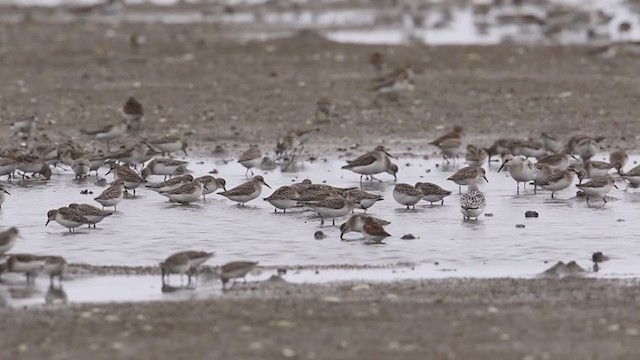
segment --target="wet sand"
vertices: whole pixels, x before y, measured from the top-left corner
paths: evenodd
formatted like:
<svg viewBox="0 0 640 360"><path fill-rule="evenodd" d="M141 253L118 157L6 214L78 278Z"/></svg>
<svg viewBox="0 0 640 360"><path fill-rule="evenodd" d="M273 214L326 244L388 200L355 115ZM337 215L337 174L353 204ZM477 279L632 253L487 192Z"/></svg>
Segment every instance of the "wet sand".
<svg viewBox="0 0 640 360"><path fill-rule="evenodd" d="M74 306L56 309L0 310L3 322L0 332L0 347L7 358L98 359L133 358L149 359L162 358L255 359L295 358L304 359L391 358L414 359L434 358L443 359L602 359L606 358L633 359L640 350L640 314L636 311L640 288L636 281L576 279L538 279L532 280L498 279L494 280L457 280L406 282L383 284L355 284L294 286L280 285L229 292L220 299L199 301Z"/></svg>
<svg viewBox="0 0 640 360"><path fill-rule="evenodd" d="M69 135L84 142L80 129L117 121L119 108L129 95L135 95L148 109L143 136L182 133L207 152L216 145L231 146L250 143L271 144L289 128L320 126L322 131L310 144L311 149L358 143L368 148L382 141L430 152L424 141L439 135L436 127L463 124L471 138L486 142L497 136L534 136L543 130L565 137L577 132L606 135L609 146L635 149L639 142L638 61L630 54L611 59L589 57L584 47L548 48L517 46L474 47L364 46L335 44L307 34L292 39L243 44L215 41L225 26L205 25L179 26L75 23L63 25L25 24L0 26L1 128L6 147L20 142L4 131L15 116L37 113L41 120L39 134L58 141ZM585 279L511 280L513 279L404 282L375 285L355 292L350 285L313 285L235 292L217 300L76 306L50 309L1 309L0 347L7 358L111 359L118 358L351 358L401 358L536 359L635 358L639 350L640 316L636 308L640 289L635 282ZM366 61L373 50L381 50L394 68L409 63L422 72L414 90L402 96L400 105L370 106L374 95L366 90L373 74ZM336 99L339 116L324 125L313 122L315 101L324 94ZM128 37L134 33L145 34L148 43L138 49L131 48Z"/></svg>

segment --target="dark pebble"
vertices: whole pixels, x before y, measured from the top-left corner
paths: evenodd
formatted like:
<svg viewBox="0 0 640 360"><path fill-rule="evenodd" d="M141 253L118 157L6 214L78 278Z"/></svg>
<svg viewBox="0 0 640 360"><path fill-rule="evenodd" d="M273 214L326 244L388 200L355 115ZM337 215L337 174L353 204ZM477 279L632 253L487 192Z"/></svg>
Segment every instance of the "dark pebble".
<svg viewBox="0 0 640 360"><path fill-rule="evenodd" d="M417 238L412 234L406 234L401 237L402 240L413 240Z"/></svg>
<svg viewBox="0 0 640 360"><path fill-rule="evenodd" d="M83 190L80 193L84 195L94 194L92 193L94 192L87 189Z"/></svg>
<svg viewBox="0 0 640 360"><path fill-rule="evenodd" d="M620 222L624 222L627 220L623 219L619 218L621 219L618 219L615 221Z"/></svg>
<svg viewBox="0 0 640 360"><path fill-rule="evenodd" d="M314 237L316 240L320 240L326 238L326 235L321 231L317 231L314 233Z"/></svg>
<svg viewBox="0 0 640 360"><path fill-rule="evenodd" d="M518 224L514 227L521 229L521 228L525 228L525 225L523 224Z"/></svg>
<svg viewBox="0 0 640 360"><path fill-rule="evenodd" d="M538 218L539 216L539 214L535 211L526 211L525 213L525 217L528 218Z"/></svg>
<svg viewBox="0 0 640 360"><path fill-rule="evenodd" d="M487 217L492 217L495 215L492 213L485 213L484 216Z"/></svg>

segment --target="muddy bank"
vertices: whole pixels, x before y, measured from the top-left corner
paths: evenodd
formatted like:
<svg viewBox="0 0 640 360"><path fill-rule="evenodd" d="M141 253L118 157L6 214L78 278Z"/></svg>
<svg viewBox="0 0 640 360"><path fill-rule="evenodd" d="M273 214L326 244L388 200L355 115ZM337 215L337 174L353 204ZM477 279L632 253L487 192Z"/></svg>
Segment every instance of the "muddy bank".
<svg viewBox="0 0 640 360"><path fill-rule="evenodd" d="M56 309L0 310L3 321L0 344L7 358L105 359L124 358L177 358L248 359L297 358L301 359L388 358L419 359L430 358L487 359L505 358L520 359L560 358L564 359L633 358L639 352L640 316L635 310L640 289L636 281L617 281L567 278L562 280L543 279L529 280L472 280L416 281L385 284L352 284L295 286L283 285L262 291L250 290L230 292L216 300L136 304L87 305Z"/></svg>
<svg viewBox="0 0 640 360"><path fill-rule="evenodd" d="M605 146L636 148L640 131L638 92L640 65L633 54L624 53L611 60L588 55L586 47L466 46L436 47L418 46L369 46L338 44L307 33L293 38L261 42L238 43L220 40L219 35L228 30L222 25L105 24L79 23L50 25L33 23L0 26L0 76L5 84L0 91L2 102L0 127L5 138L9 137L8 125L16 116L37 113L41 119L39 132L55 140L72 136L79 140L88 140L78 130L117 121L119 108L129 95L135 95L145 106L147 114L143 132L132 137L158 135L172 132L186 135L207 152L217 145L228 146L251 143L271 144L289 128L321 127L322 131L307 147L313 151L329 144L362 144L368 147L379 142L395 143L397 149L427 149L424 141L443 133L439 128L461 123L467 130L470 140L485 143L498 136L537 136L541 130L565 137L577 132L606 135L609 140ZM410 64L420 71L414 90L403 95L399 105L387 103L380 108L372 106L374 94L369 91L373 71L366 62L374 50L382 51L390 69ZM314 119L315 103L323 95L335 100L337 116L328 123L316 123ZM130 45L131 34L143 34L147 42L137 49Z"/></svg>

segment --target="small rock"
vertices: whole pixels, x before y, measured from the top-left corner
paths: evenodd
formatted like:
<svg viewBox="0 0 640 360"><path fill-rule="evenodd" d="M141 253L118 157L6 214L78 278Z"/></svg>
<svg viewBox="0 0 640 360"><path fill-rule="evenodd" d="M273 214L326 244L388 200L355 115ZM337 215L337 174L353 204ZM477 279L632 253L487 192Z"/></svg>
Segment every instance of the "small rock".
<svg viewBox="0 0 640 360"><path fill-rule="evenodd" d="M523 224L516 224L516 225L515 227L520 229L525 228L525 225Z"/></svg>
<svg viewBox="0 0 640 360"><path fill-rule="evenodd" d="M417 238L412 234L406 234L401 237L402 240L414 240Z"/></svg>
<svg viewBox="0 0 640 360"><path fill-rule="evenodd" d="M620 218L615 221L619 222L624 222L627 220Z"/></svg>
<svg viewBox="0 0 640 360"><path fill-rule="evenodd" d="M82 190L80 193L83 195L86 195L93 194L93 191L91 191L87 189L84 189L86 190Z"/></svg>
<svg viewBox="0 0 640 360"><path fill-rule="evenodd" d="M594 263L598 263L602 262L610 260L609 259L609 257L604 255L602 252L599 251L592 254L592 260Z"/></svg>
<svg viewBox="0 0 640 360"><path fill-rule="evenodd" d="M317 231L314 233L314 237L316 240L320 240L326 238L326 236L323 231Z"/></svg>
<svg viewBox="0 0 640 360"><path fill-rule="evenodd" d="M539 214L535 211L526 211L525 213L525 217L528 218L538 218L539 216Z"/></svg>
<svg viewBox="0 0 640 360"><path fill-rule="evenodd" d="M484 216L487 217L492 217L495 215L492 213L485 213Z"/></svg>
<svg viewBox="0 0 640 360"><path fill-rule="evenodd" d="M360 284L356 285L351 288L352 291L357 291L366 290L370 289L370 285L365 283L364 284Z"/></svg>

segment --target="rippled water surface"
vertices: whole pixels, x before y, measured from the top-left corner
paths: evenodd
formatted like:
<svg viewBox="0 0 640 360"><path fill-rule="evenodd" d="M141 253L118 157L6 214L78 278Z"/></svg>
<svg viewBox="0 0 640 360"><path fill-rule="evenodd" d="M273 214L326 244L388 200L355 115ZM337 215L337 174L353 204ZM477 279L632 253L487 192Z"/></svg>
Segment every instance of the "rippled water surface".
<svg viewBox="0 0 640 360"><path fill-rule="evenodd" d="M384 183L363 183L366 190L385 195L385 199L370 209L370 214L392 222L386 229L392 235L384 245L365 245L360 241L339 241L339 226L331 226L330 221L323 226L313 212L301 208L278 214L263 198L273 191L264 187L262 197L240 207L219 195L211 194L205 200L186 206L169 203L164 197L141 188L135 197L121 201L116 214L99 224L97 229L80 228L73 234L53 221L45 228L47 211L75 202L96 203L91 200L104 189L95 185L95 176L85 181L75 181L69 171L55 174L50 182L15 181L8 186L11 193L0 212L0 225L19 226L22 236L12 252L62 255L71 263L141 266L157 264L173 252L190 249L215 251L217 256L208 263L213 265L239 259L259 261L263 265L394 264L408 262L420 265L438 263L440 267L454 269L464 276L519 276L538 273L548 267L547 262L589 259L593 251L602 251L612 258L605 269L612 275L628 276L639 273L640 246L636 235L640 226L634 217L640 206L640 190L628 189L620 180L608 204L598 202L588 206L583 199L575 197L575 188L561 191L554 200L544 191L535 195L530 187L516 196L515 182L493 165L487 175L489 183L482 185L487 198L486 212L492 217L481 216L479 221L463 221L459 210L457 185L446 180L459 165L442 167L439 160L399 159L399 182L414 183L418 181L434 182L454 192L441 207L421 202L415 211L405 209L394 201L391 194L394 185L389 175L381 175ZM342 160L299 163L295 172L258 171L274 189L306 178L339 186L359 186L359 176L341 168ZM233 161L227 164L211 159L193 159L190 167L197 176L216 168L227 181L228 189L245 181L244 168ZM529 209L539 212L540 218L525 219L524 213ZM323 230L328 238L315 241L314 232ZM402 234L415 234L416 240L401 240ZM93 191L93 195L79 194L84 188ZM438 276L435 270L425 272L426 276ZM356 240L360 234L352 233L345 236ZM524 224L526 228L516 228L516 224Z"/></svg>

